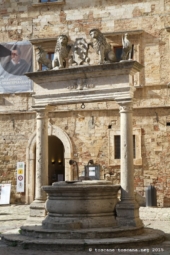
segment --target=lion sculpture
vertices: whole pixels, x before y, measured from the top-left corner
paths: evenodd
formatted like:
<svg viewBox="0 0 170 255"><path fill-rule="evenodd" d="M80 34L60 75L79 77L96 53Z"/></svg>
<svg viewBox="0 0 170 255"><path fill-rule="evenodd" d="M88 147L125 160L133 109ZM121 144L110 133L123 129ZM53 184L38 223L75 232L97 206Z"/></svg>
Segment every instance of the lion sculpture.
<svg viewBox="0 0 170 255"><path fill-rule="evenodd" d="M107 43L106 39L102 33L101 33L99 29L91 29L89 33L91 37L92 41L90 44L99 56L99 64L103 64L107 63L116 62L116 58L114 53L109 43Z"/></svg>
<svg viewBox="0 0 170 255"><path fill-rule="evenodd" d="M37 46L36 51L37 49L36 59L38 63L39 67L38 71L40 71L41 68L39 68L43 65L47 67L47 69L52 69L52 62L51 60L47 58L47 53L43 50L41 46Z"/></svg>
<svg viewBox="0 0 170 255"><path fill-rule="evenodd" d="M65 35L59 35L57 39L57 41L55 49L54 58L52 62L52 66L54 70L57 69L63 68L66 67L66 59L68 56L71 46L68 45L68 37Z"/></svg>

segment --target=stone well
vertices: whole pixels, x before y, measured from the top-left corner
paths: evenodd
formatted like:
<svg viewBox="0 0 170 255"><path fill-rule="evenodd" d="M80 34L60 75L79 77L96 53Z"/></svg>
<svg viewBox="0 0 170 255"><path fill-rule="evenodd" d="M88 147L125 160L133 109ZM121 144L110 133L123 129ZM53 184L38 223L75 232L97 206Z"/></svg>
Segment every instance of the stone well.
<svg viewBox="0 0 170 255"><path fill-rule="evenodd" d="M119 202L118 197L118 192L121 188L120 185L113 185L111 181L97 180L86 180L82 181L65 181L52 183L52 186L43 186L42 189L47 193L46 207L47 215L40 226L21 226L21 233L23 236L32 237L40 239L49 239L59 241L66 239L72 240L75 239L82 241L83 238L92 239L115 238L117 237L130 236L143 233L144 231L143 225L139 227L129 226L120 227L117 223L116 214L116 206Z"/></svg>
<svg viewBox="0 0 170 255"><path fill-rule="evenodd" d="M97 248L115 248L136 247L140 245L147 245L155 243L161 243L164 239L164 233L160 231L145 228L142 226L138 227L128 226L117 226L117 219L115 211L116 205L118 201L117 196L120 186L116 185L114 186L111 182L101 181L72 181L55 183L51 186L43 186L43 190L48 194L48 198L46 202L47 215L41 225L26 226L22 226L19 235L18 231L14 233L6 233L2 235L2 240L11 245L21 245L25 248L48 250L54 249L66 251L65 250L83 251L88 249L93 250Z"/></svg>
<svg viewBox="0 0 170 255"><path fill-rule="evenodd" d="M3 240L12 244L21 244L27 247L39 249L78 250L83 250L99 248L136 247L140 245L145 245L162 242L164 239L164 233L160 231L144 228L143 224L139 216L139 204L135 201L134 190L133 145L132 126L133 99L135 90L134 75L139 72L143 66L135 61L128 61L124 62L92 66L79 66L74 68L30 73L26 75L34 82L34 109L37 113L37 128L36 177L35 199L30 207L30 215L33 219L36 211L40 212L40 206L45 214L44 205L47 193L48 197L46 204L47 216L43 220L41 225L27 226L22 226L20 233L8 234L3 235ZM116 101L120 109L121 152L121 198L118 204L117 194L120 187L119 185L115 186L110 182L102 181L86 181L80 182L72 181L71 171L68 171L64 182L55 183L51 186L45 186L48 182L48 176L47 172L48 166L48 112L55 112L57 105L82 104L105 101ZM70 158L65 159L67 165ZM83 85L80 90L79 84Z"/></svg>
<svg viewBox="0 0 170 255"><path fill-rule="evenodd" d="M46 202L46 208L48 215L42 223L43 228L48 229L83 229L96 228L115 227L117 226L115 216L115 207L118 201L117 196L118 191L120 188L119 184L114 186L111 182L101 181L88 181L76 182L57 182L50 186L44 186L43 189L48 195L48 198Z"/></svg>

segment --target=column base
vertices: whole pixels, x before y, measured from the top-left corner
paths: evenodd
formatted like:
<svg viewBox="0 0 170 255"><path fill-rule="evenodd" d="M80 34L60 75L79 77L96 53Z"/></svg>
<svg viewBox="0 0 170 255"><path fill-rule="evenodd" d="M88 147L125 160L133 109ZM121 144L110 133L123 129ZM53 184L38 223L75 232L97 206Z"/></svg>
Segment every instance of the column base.
<svg viewBox="0 0 170 255"><path fill-rule="evenodd" d="M128 227L141 227L143 226L143 222L142 221L139 217L139 206L136 202L136 201L131 200L133 201L120 201L116 206L116 211L117 215L116 219L118 226L123 227L121 226Z"/></svg>
<svg viewBox="0 0 170 255"><path fill-rule="evenodd" d="M30 205L30 217L44 217L46 216L45 201L46 200L34 200Z"/></svg>

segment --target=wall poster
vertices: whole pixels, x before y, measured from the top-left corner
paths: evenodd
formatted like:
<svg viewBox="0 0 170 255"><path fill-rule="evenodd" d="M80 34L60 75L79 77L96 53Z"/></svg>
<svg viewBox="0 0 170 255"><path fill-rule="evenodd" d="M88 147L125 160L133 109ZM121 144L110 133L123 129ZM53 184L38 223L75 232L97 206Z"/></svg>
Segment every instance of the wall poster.
<svg viewBox="0 0 170 255"><path fill-rule="evenodd" d="M0 43L0 93L10 93L31 92L32 90L32 82L27 76L23 75L28 72L32 72L32 44L28 41L18 41L20 42Z"/></svg>
<svg viewBox="0 0 170 255"><path fill-rule="evenodd" d="M5 204L9 204L10 202L11 185L12 184L0 184L0 203L1 205Z"/></svg>
<svg viewBox="0 0 170 255"><path fill-rule="evenodd" d="M17 162L17 192L24 192L24 164L25 166L24 162Z"/></svg>

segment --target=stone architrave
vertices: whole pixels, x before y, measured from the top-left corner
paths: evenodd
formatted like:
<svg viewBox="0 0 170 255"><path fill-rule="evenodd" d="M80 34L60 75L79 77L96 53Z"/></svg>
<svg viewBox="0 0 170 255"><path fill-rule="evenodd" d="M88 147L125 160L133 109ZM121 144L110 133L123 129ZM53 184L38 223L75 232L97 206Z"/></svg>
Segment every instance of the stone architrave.
<svg viewBox="0 0 170 255"><path fill-rule="evenodd" d="M139 206L137 202L135 201L134 188L134 178L133 155L133 144L132 121L132 102L125 102L121 101L123 102L119 102L120 108L120 121L121 127L120 125L121 135L121 201L117 204L116 208L117 214L117 221L119 226L128 226L141 227L143 224L139 217Z"/></svg>
<svg viewBox="0 0 170 255"><path fill-rule="evenodd" d="M36 118L37 122L36 135L36 162L35 193L35 200L31 203L30 208L30 216L45 216L45 209L44 204L46 199L46 195L44 191L40 188L43 186L48 184L48 120L47 111L44 107L43 109L36 109L37 114Z"/></svg>

